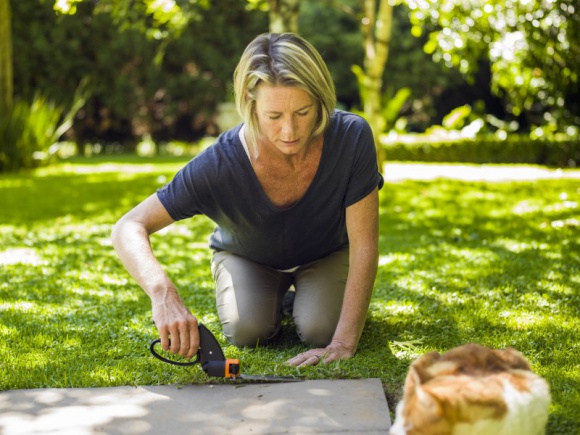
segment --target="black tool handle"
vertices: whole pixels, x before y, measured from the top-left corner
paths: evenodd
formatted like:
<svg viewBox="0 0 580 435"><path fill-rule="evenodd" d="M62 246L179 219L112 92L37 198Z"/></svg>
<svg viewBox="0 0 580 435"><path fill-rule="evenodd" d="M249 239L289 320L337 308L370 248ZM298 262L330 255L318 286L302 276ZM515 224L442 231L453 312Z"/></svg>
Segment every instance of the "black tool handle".
<svg viewBox="0 0 580 435"><path fill-rule="evenodd" d="M170 364L180 366L193 366L199 362L206 373L219 371L223 373L223 369L218 369L218 367L224 367L226 359L219 343L213 334L203 324L199 324L198 326L200 341L200 345L195 359L187 362L180 362L168 359L156 352L155 345L161 341L160 339L153 340L150 345L150 351L157 359ZM219 376L215 374L210 374L210 376Z"/></svg>
<svg viewBox="0 0 580 435"><path fill-rule="evenodd" d="M202 324L198 325L200 341L200 349L198 353L202 368L207 372L205 365L211 362L224 362L226 359L219 343L211 331Z"/></svg>
<svg viewBox="0 0 580 435"><path fill-rule="evenodd" d="M162 361L173 365L182 366L192 366L196 364L200 361L200 352L197 353L195 359L191 361L185 362L174 361L166 358L157 353L155 349L155 345L161 342L161 339L156 339L151 342L150 346L150 350L154 357Z"/></svg>

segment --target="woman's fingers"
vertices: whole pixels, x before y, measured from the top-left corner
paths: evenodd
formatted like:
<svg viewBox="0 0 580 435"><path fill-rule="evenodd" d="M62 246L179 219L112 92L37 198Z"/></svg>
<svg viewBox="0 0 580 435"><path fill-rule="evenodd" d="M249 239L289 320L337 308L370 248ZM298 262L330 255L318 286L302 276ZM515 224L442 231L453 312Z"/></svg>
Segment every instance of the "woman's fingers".
<svg viewBox="0 0 580 435"><path fill-rule="evenodd" d="M334 361L339 360L348 359L354 356L354 351L351 349L338 344L331 344L325 348L313 349L302 353L287 361L288 365L300 367L317 365L321 362L326 365Z"/></svg>
<svg viewBox="0 0 580 435"><path fill-rule="evenodd" d="M303 366L310 366L318 364L325 359L325 349L315 349L299 354L286 362L287 364L298 367Z"/></svg>

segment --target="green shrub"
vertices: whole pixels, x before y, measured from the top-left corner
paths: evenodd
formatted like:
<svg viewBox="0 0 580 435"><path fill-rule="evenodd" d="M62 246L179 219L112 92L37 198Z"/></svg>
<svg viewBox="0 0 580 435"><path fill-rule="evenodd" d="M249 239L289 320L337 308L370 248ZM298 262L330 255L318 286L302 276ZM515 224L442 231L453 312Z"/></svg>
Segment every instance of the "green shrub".
<svg viewBox="0 0 580 435"><path fill-rule="evenodd" d="M36 167L50 158L51 152L50 147L57 141L60 134L59 126L62 110L53 103L38 95L30 103L23 101L15 101L8 113L0 114L0 162L0 172Z"/></svg>
<svg viewBox="0 0 580 435"><path fill-rule="evenodd" d="M538 164L563 167L575 167L580 165L580 140L576 138L532 139L525 135L511 135L502 140L492 136L473 139L442 140L431 140L426 136L414 136L412 141L399 141L390 139L383 142L386 148L388 160L395 161L461 162L470 163L509 163Z"/></svg>

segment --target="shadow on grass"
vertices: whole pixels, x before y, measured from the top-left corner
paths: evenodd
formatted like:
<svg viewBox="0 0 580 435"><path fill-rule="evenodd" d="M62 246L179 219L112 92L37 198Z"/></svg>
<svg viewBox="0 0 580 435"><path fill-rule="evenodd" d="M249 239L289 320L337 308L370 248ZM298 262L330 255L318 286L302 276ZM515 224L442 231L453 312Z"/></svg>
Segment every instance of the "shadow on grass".
<svg viewBox="0 0 580 435"><path fill-rule="evenodd" d="M571 428L580 429L580 415L577 411L580 395L567 393L580 389L580 375L574 374L580 365L580 346L576 345L575 332L580 325L578 307L580 303L580 242L577 236L578 228L562 226L560 222L577 217L580 192L574 180L518 183L470 183L447 180L437 180L430 182L403 182L385 185L381 198L380 269L363 342L371 353L381 354L381 350L375 348L377 341L395 351L384 354L386 366L407 366L393 377L385 377L389 403L399 395L407 367L417 356L430 350L445 351L468 342L476 342L496 348L515 347L529 359L535 371L546 378L552 387L553 401L548 433L572 433Z"/></svg>
<svg viewBox="0 0 580 435"><path fill-rule="evenodd" d="M524 353L536 371L549 381L554 399L548 433L571 433L580 428L579 382L580 352L576 337L580 326L580 250L577 227L554 224L578 217L580 194L576 180L548 180L520 183L493 183L438 180L387 183L381 192L380 267L366 326L355 359L299 371L310 379L381 378L393 412L410 362L429 350L444 351L467 342L477 342L493 347L513 346ZM166 182L178 168L169 165L147 171L123 171L98 168L84 172L48 174L44 176L0 176L0 249L25 248L38 255L33 263L14 261L0 265L0 361L0 388L32 388L48 386L98 386L208 382L202 370L175 368L151 359L146 346L156 333L150 322L150 302L123 269L109 242L110 227L119 217ZM152 237L155 252L178 287L188 307L215 332L229 358L241 358L248 373L296 374L283 362L307 348L300 343L290 322L273 345L257 349L237 349L223 341L215 312L213 283L209 269L210 253L206 245L214 224L198 216Z"/></svg>
<svg viewBox="0 0 580 435"><path fill-rule="evenodd" d="M96 176L88 174L55 175L41 178L24 177L2 187L0 195L3 205L0 212L0 223L11 225L29 225L45 223L57 218L69 217L75 220L93 218L97 222L104 222L103 216L110 221L118 217L151 194L161 185L158 180L165 180L156 174L134 174L129 182L123 174L109 173Z"/></svg>
<svg viewBox="0 0 580 435"><path fill-rule="evenodd" d="M150 302L122 267L109 239L112 226L124 213L153 192L174 174L177 169L170 166L162 170L117 172L108 169L73 173L56 172L40 176L28 175L12 175L0 177L0 311L0 389L19 388L68 387L170 383L178 379L203 379L203 374L192 376L169 367L157 367L149 357L148 344L157 334L151 323ZM195 218L186 222L174 224L164 235L152 235L154 248L177 284L187 305L198 309L200 317L212 312L214 306L207 243L214 225L206 218Z"/></svg>

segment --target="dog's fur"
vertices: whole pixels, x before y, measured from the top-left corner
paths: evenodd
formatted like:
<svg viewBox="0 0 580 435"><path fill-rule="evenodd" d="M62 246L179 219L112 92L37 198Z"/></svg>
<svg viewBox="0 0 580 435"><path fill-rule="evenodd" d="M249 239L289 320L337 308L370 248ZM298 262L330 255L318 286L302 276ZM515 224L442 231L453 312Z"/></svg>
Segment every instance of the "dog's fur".
<svg viewBox="0 0 580 435"><path fill-rule="evenodd" d="M519 435L544 434L551 400L548 383L532 372L529 364L522 354L514 349L497 350L474 344L467 344L441 355L434 351L421 357L411 364L405 383L403 400L397 406L395 422L390 431L390 435Z"/></svg>

